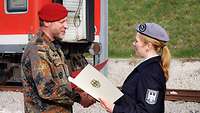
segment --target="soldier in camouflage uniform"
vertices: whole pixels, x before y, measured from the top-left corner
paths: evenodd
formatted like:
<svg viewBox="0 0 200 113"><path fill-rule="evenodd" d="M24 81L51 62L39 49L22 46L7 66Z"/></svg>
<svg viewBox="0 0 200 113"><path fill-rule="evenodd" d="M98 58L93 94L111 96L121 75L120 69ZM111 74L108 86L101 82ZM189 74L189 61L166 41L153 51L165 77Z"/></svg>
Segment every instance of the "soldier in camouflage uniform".
<svg viewBox="0 0 200 113"><path fill-rule="evenodd" d="M24 90L25 102L25 109L26 113L72 113L72 106L74 102L81 102L82 96L80 93L77 93L71 89L70 84L68 80L69 73L68 66L66 65L63 53L60 48L60 47L55 44L54 45L54 41L59 40L63 38L65 33L67 22L67 17L68 11L62 5L55 3L49 4L43 7L39 12L39 16L42 24L40 30L28 44L26 48L22 57L22 74Z"/></svg>

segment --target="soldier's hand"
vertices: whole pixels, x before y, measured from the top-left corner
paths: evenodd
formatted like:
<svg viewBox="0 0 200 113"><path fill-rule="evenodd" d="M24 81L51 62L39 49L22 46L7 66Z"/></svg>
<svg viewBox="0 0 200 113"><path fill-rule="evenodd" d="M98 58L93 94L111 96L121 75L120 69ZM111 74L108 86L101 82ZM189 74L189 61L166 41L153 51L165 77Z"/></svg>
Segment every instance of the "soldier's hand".
<svg viewBox="0 0 200 113"><path fill-rule="evenodd" d="M75 92L79 94L81 98L79 103L84 107L88 107L94 104L95 102L96 104L96 99L91 96L90 95L79 88L77 88L79 87L75 88Z"/></svg>
<svg viewBox="0 0 200 113"><path fill-rule="evenodd" d="M80 92L82 93L79 93L81 97L80 104L84 107L88 107L94 104L95 102L96 104L96 99L95 99L91 96L85 92Z"/></svg>

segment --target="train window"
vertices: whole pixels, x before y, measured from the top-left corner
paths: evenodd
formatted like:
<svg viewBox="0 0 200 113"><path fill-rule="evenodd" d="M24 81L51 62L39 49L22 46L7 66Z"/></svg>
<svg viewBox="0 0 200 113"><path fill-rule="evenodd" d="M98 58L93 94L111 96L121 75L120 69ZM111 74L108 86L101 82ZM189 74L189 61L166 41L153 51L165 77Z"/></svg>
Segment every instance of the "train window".
<svg viewBox="0 0 200 113"><path fill-rule="evenodd" d="M5 12L8 14L12 14L23 13L27 13L28 9L28 0L4 0L4 4Z"/></svg>
<svg viewBox="0 0 200 113"><path fill-rule="evenodd" d="M58 3L63 4L63 0L52 0L54 3Z"/></svg>

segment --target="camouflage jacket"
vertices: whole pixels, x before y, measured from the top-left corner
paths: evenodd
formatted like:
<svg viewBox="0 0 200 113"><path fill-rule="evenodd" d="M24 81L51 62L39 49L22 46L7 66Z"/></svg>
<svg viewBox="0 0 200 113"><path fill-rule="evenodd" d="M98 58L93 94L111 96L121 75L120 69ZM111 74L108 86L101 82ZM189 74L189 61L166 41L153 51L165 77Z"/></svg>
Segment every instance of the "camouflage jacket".
<svg viewBox="0 0 200 113"><path fill-rule="evenodd" d="M70 82L68 80L69 73L68 68L65 62L63 53L59 47L58 47L50 41L49 41L47 36L42 32L39 32L28 44L23 54L21 64L22 62L22 79L25 92L24 91L25 101L25 107L26 113L71 113L72 111L72 105L75 100L79 100L80 96L78 95L73 91L72 90L70 86Z"/></svg>

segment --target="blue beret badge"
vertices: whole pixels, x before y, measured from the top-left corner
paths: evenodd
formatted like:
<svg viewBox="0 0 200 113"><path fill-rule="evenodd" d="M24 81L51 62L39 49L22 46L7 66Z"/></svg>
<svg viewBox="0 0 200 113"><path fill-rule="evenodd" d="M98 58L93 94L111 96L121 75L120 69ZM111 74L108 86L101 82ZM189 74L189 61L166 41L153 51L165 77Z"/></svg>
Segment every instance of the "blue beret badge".
<svg viewBox="0 0 200 113"><path fill-rule="evenodd" d="M143 24L139 25L139 32L144 32L146 29L146 24Z"/></svg>

